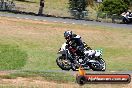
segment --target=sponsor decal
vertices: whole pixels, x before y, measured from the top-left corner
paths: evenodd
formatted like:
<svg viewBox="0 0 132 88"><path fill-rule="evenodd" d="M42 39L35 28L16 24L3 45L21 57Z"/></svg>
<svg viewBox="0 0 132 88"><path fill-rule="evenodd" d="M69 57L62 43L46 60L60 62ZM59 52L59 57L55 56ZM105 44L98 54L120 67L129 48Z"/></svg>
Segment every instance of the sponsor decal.
<svg viewBox="0 0 132 88"><path fill-rule="evenodd" d="M79 74L76 75L76 80L78 84L81 84L90 83L88 84L93 83L104 83L102 84L107 83L111 83L109 84L116 83L122 83L122 84L126 83L130 83L131 81L131 76L128 74L87 74L83 68L81 66L79 69Z"/></svg>

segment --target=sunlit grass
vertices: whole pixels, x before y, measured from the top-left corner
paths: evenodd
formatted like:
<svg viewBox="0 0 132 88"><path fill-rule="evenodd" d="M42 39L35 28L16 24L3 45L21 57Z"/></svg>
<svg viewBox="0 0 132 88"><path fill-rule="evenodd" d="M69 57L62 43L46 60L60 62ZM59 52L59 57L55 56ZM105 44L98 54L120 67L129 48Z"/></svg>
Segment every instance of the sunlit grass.
<svg viewBox="0 0 132 88"><path fill-rule="evenodd" d="M78 35L82 36L82 40L84 41L90 46L94 49L102 48L103 50L103 57L107 64L107 70L132 70L131 65L132 67L132 61L131 57L132 51L132 41L130 41L132 38L132 30L124 29L116 29L104 27L96 26L89 26L75 25L58 23L46 22L33 21L21 20L10 19L2 18L1 21L5 21L0 28L0 34L1 32L0 38L0 42L18 46L27 53L28 57L26 64L21 68L24 70L52 70L61 69L56 65L55 61L57 57L57 53L58 49L62 46L60 45L65 42L63 35L64 30L71 30L75 33L80 34Z"/></svg>
<svg viewBox="0 0 132 88"><path fill-rule="evenodd" d="M10 70L19 69L25 65L26 61L28 58L26 52L25 52L21 50L16 46L7 45L3 44L0 44L0 70Z"/></svg>

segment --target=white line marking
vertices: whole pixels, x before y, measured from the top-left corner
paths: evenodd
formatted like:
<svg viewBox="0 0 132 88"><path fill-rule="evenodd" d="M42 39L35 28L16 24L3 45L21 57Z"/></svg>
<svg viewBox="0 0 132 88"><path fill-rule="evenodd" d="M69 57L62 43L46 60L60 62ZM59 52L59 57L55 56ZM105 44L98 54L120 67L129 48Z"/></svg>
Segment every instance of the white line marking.
<svg viewBox="0 0 132 88"><path fill-rule="evenodd" d="M71 23L74 24L76 23Z"/></svg>
<svg viewBox="0 0 132 88"><path fill-rule="evenodd" d="M56 22L58 21L53 21Z"/></svg>
<svg viewBox="0 0 132 88"><path fill-rule="evenodd" d="M109 71L112 72L117 72L115 71Z"/></svg>
<svg viewBox="0 0 132 88"><path fill-rule="evenodd" d="M15 18L19 18L21 17L17 17Z"/></svg>
<svg viewBox="0 0 132 88"><path fill-rule="evenodd" d="M39 19L35 19L33 20L37 20Z"/></svg>
<svg viewBox="0 0 132 88"><path fill-rule="evenodd" d="M30 18L26 18L24 19L28 19Z"/></svg>
<svg viewBox="0 0 132 88"><path fill-rule="evenodd" d="M86 25L88 24L84 24L82 25Z"/></svg>

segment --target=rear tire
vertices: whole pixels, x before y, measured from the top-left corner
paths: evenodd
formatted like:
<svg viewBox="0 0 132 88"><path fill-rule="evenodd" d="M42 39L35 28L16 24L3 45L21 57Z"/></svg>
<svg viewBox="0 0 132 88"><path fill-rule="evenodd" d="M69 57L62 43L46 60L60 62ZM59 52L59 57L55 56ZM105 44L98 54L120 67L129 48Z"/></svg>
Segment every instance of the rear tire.
<svg viewBox="0 0 132 88"><path fill-rule="evenodd" d="M65 59L67 57L63 56L59 56L56 60L57 65L63 70L70 70L71 68L71 62L69 60ZM68 64L66 65L61 61L67 61ZM60 64L60 62L61 62L61 63Z"/></svg>
<svg viewBox="0 0 132 88"><path fill-rule="evenodd" d="M102 68L98 68L96 67L92 64L91 63L90 68L94 71L105 71L106 69L106 65L105 61L101 58L99 60L100 64L101 62Z"/></svg>
<svg viewBox="0 0 132 88"><path fill-rule="evenodd" d="M102 67L101 71L105 71L106 69L106 63L105 62L101 57L100 61L102 62L103 68Z"/></svg>

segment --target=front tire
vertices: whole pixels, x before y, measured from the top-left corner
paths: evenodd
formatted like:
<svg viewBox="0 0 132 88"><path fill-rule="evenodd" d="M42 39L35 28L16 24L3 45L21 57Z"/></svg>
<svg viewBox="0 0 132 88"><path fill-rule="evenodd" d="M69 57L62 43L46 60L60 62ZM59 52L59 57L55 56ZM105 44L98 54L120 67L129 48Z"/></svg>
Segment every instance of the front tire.
<svg viewBox="0 0 132 88"><path fill-rule="evenodd" d="M57 65L63 70L70 70L71 68L71 63L68 59L67 60L65 56L59 56L56 60Z"/></svg>

